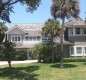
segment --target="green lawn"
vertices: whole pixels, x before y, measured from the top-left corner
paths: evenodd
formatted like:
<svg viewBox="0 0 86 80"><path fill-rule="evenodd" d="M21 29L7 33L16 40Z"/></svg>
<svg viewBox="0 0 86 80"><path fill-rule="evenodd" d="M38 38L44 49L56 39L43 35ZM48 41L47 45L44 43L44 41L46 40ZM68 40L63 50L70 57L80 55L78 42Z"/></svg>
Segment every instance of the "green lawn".
<svg viewBox="0 0 86 80"><path fill-rule="evenodd" d="M55 63L51 64L52 63L48 64L50 63L39 63L27 64L23 64L13 65L12 64L13 68L14 69L10 70L6 67L0 68L0 80L86 80L86 63L84 62L72 62L68 63L65 63L64 65L64 69L60 69L59 67L59 63Z"/></svg>

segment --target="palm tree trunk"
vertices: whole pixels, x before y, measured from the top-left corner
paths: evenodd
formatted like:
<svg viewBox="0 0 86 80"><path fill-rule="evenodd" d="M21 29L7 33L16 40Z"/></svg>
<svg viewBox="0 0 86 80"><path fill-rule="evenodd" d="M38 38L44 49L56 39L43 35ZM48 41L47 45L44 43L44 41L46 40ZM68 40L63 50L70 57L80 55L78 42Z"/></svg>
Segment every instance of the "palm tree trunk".
<svg viewBox="0 0 86 80"><path fill-rule="evenodd" d="M64 29L64 24L65 18L63 18L62 21L61 34L61 38L60 36L61 40L60 38L61 49L60 62L60 68L63 68L63 41Z"/></svg>

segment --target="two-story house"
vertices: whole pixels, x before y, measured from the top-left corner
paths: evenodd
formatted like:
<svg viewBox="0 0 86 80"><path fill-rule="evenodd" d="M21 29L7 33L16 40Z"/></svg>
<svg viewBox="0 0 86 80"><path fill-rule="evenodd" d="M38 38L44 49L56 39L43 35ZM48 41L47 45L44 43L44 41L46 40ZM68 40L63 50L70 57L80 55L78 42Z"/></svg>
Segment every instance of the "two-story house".
<svg viewBox="0 0 86 80"><path fill-rule="evenodd" d="M76 19L72 17L70 21L65 23L65 32L67 32L65 38L66 40L71 42L72 44L73 45L69 45L69 55L72 56L86 56L86 25L84 20L83 20L79 17Z"/></svg>
<svg viewBox="0 0 86 80"><path fill-rule="evenodd" d="M16 48L18 49L22 49L23 48L28 50L28 58L30 58L29 55L30 57L30 52L31 50L34 46L36 44L40 43L40 42L49 40L52 38L49 36L47 37L42 35L42 28L44 24L12 24L12 28L11 28L6 32L7 38L7 40L12 42L16 44Z"/></svg>
<svg viewBox="0 0 86 80"><path fill-rule="evenodd" d="M67 22L65 23L64 30L64 41L63 39L64 47L64 56L86 56L86 25L84 21L79 17L77 19L73 18ZM14 24L13 23L12 28L10 28L6 33L7 37L7 41L8 40L12 42L15 42L16 44L16 48L23 48L28 49L28 53L30 49L34 47L34 45L45 40L48 41L46 40L51 40L51 37L49 36L47 37L42 35L42 29L44 24ZM57 37L54 39L54 43L55 42L60 45L60 39L61 38ZM60 51L60 47L59 45L57 50Z"/></svg>

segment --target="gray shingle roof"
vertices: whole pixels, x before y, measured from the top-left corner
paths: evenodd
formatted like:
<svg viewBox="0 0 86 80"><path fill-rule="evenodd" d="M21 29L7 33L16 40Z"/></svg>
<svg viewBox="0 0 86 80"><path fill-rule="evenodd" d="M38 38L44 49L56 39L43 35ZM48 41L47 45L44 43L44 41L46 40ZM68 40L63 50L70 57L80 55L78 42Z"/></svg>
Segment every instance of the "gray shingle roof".
<svg viewBox="0 0 86 80"><path fill-rule="evenodd" d="M64 26L67 27L72 27L70 26L74 27L77 25L81 26L82 24L82 27L86 26L86 24L84 20L83 21L80 17L76 18L72 17L71 18L68 22L66 22ZM73 26L73 25L74 25L75 26Z"/></svg>
<svg viewBox="0 0 86 80"><path fill-rule="evenodd" d="M12 26L17 26L28 32L29 31L41 31L43 26L45 25L40 23L35 23L31 24L27 23L29 24L12 24Z"/></svg>
<svg viewBox="0 0 86 80"><path fill-rule="evenodd" d="M74 44L72 42L68 41L67 41L63 39L63 43L64 45L68 45L71 44L69 45ZM60 44L60 37L55 37L54 40L55 43Z"/></svg>

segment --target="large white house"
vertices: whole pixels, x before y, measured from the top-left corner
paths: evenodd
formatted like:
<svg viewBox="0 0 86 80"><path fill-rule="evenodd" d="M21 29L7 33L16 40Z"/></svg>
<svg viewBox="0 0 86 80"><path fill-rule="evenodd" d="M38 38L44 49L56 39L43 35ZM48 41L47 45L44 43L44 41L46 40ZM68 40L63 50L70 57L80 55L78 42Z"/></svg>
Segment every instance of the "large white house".
<svg viewBox="0 0 86 80"><path fill-rule="evenodd" d="M64 42L63 40L64 46L64 56L86 56L86 25L84 21L79 17L77 19L73 18L71 18L71 20L65 23L64 30ZM42 29L44 25L45 24L13 24L12 27L13 28L10 28L6 33L7 37L7 41L8 40L12 42L15 42L16 44L16 48L25 48L30 49L34 47L34 45L43 41L47 41L52 39L51 38L50 36L47 37L42 35ZM60 44L60 39L61 38L57 37L54 39L54 43L55 42L58 44ZM58 52L60 51L60 47L58 47Z"/></svg>

